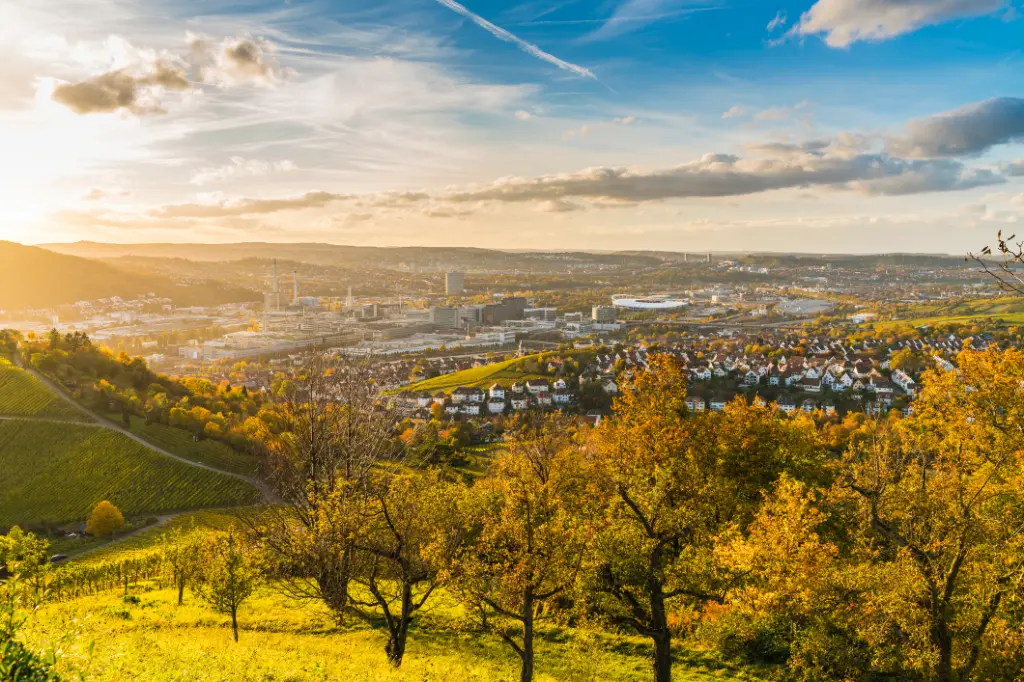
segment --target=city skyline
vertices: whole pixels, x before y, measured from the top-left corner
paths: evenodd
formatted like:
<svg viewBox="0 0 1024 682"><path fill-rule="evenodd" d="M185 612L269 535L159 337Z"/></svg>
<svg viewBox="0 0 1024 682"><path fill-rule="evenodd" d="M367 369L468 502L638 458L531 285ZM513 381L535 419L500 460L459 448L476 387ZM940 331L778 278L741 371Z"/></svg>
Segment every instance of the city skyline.
<svg viewBox="0 0 1024 682"><path fill-rule="evenodd" d="M614 2L404 0L373 8L354 2L179 3L57 0L45 3L14 2L0 42L13 67L0 81L0 141L9 156L0 188L0 239L34 243L86 240L114 242L321 242L358 245L610 250L964 253L990 242L997 230L1013 232L1023 213L1024 99L1019 98L1019 3L1005 0L819 0L781 1L621 0Z"/></svg>

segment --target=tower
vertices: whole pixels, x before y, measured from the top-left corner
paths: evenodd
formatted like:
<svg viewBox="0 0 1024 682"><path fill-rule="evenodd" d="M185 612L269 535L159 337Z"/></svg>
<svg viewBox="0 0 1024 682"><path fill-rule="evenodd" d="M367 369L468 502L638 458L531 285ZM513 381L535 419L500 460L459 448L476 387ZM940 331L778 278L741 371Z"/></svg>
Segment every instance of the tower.
<svg viewBox="0 0 1024 682"><path fill-rule="evenodd" d="M279 291L278 271L276 257L273 261L273 283L272 292L278 295Z"/></svg>
<svg viewBox="0 0 1024 682"><path fill-rule="evenodd" d="M293 302L298 302L299 296L299 291L297 274L297 270L293 270Z"/></svg>
<svg viewBox="0 0 1024 682"><path fill-rule="evenodd" d="M710 250L707 254L706 259L706 263L709 264L711 263L711 253Z"/></svg>
<svg viewBox="0 0 1024 682"><path fill-rule="evenodd" d="M347 300L346 305L350 308L354 306L354 301L351 284L348 285Z"/></svg>

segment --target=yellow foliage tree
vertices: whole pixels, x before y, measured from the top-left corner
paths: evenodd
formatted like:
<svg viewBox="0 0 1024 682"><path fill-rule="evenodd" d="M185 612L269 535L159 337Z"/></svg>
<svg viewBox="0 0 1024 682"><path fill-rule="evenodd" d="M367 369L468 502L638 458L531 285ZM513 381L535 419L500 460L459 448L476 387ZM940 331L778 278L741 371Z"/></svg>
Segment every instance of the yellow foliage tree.
<svg viewBox="0 0 1024 682"><path fill-rule="evenodd" d="M114 505L108 501L104 500L97 504L92 511L86 525L86 532L97 537L109 535L124 525L124 518L120 510Z"/></svg>

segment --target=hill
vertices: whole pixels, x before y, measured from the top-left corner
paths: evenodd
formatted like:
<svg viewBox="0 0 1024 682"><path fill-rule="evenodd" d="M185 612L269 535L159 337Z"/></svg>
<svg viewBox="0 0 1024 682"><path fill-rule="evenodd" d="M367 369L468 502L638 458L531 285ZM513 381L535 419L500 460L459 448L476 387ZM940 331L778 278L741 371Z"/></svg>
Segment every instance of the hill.
<svg viewBox="0 0 1024 682"><path fill-rule="evenodd" d="M214 281L180 283L170 279L122 269L97 261L6 241L0 241L0 310L18 310L30 308L47 308L70 304L78 301L112 297L133 298L144 297L151 293L159 297L171 298L177 305L213 305L221 303L257 300L260 296L251 291Z"/></svg>
<svg viewBox="0 0 1024 682"><path fill-rule="evenodd" d="M84 520L92 506L102 499L110 500L128 516L155 514L175 510L244 504L259 501L259 492L242 480L182 463L159 454L114 431L95 426L28 420L2 420L0 427L0 529L15 524L33 525L41 522L66 523Z"/></svg>
<svg viewBox="0 0 1024 682"><path fill-rule="evenodd" d="M4 357L0 356L0 416L39 417L55 417L88 421L84 414L55 395L33 376L24 370L16 366Z"/></svg>
<svg viewBox="0 0 1024 682"><path fill-rule="evenodd" d="M555 355L567 357L584 353L560 352L558 353L544 353L493 363L427 379L403 387L402 391L418 392L425 391L430 393L449 392L460 386L486 388L496 383L505 386L531 379L548 378L541 369L548 358Z"/></svg>
<svg viewBox="0 0 1024 682"><path fill-rule="evenodd" d="M45 244L44 248L60 253L97 259L133 256L186 259L196 261L234 261L246 259L277 259L325 265L348 265L356 267L394 267L413 265L431 268L443 267L450 268L514 267L545 270L569 263L583 263L643 267L660 265L664 260L655 256L642 254L604 254L581 252L540 252L518 253L488 249L459 247L365 247L316 243L264 243L260 242L221 244L113 244L91 242Z"/></svg>

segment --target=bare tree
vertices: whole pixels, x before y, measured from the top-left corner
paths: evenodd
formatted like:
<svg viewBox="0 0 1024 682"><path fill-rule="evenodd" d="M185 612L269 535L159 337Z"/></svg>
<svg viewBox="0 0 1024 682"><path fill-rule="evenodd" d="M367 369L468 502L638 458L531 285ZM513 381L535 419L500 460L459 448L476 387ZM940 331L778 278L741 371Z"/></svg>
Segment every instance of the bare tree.
<svg viewBox="0 0 1024 682"><path fill-rule="evenodd" d="M999 288L1005 291L1024 295L1024 272L1019 272L1015 266L1024 263L1024 241L1015 241L1016 235L1003 238L1001 230L997 234L997 245L995 251L990 246L986 246L978 253L969 252L966 260L976 262L981 268L981 272L990 276L998 283ZM992 256L994 252L1002 257L1002 262L994 262L986 260L986 256Z"/></svg>

